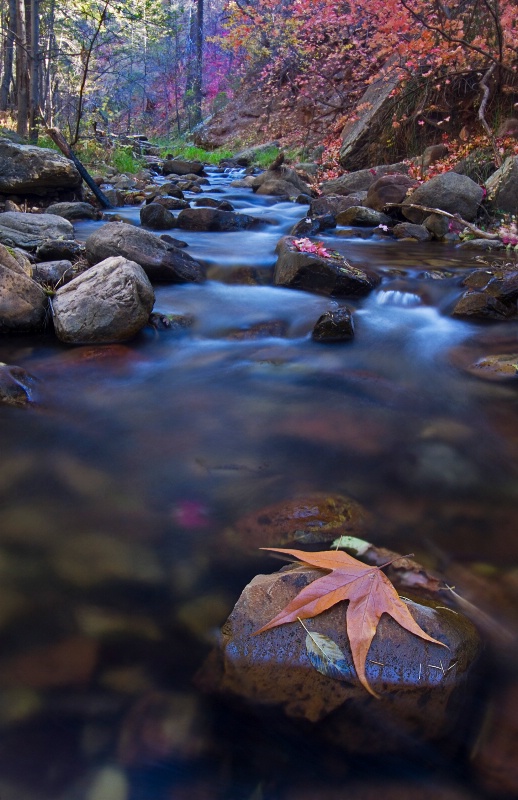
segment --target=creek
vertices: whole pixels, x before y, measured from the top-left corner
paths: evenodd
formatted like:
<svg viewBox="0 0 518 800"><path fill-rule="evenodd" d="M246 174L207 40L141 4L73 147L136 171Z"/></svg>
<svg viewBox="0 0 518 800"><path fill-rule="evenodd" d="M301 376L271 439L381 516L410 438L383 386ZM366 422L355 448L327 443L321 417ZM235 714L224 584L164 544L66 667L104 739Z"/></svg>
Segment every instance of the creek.
<svg viewBox="0 0 518 800"><path fill-rule="evenodd" d="M230 186L231 175L212 172L206 192L263 221L257 229L228 233L173 232L208 269L205 285L155 285L157 313L191 315L193 323L180 334L147 328L130 344L104 347L66 348L53 338L11 337L0 341L0 361L24 367L37 378L33 409L0 408L0 574L0 673L3 687L0 708L0 798L10 800L276 800L299 781L319 783L322 799L335 783L370 781L372 763L333 754L242 710L230 709L197 693L192 680L244 585L257 573L278 568L265 556L232 551L225 533L241 515L284 499L319 492L347 494L362 503L377 518L376 544L414 555L425 563L478 565L485 575L518 574L518 538L515 533L518 416L515 381L484 381L464 368L488 354L518 353L518 323L474 324L448 316L465 275L481 264L474 253L444 244L411 244L340 228L318 238L356 264L373 267L383 278L381 286L365 299L349 301L271 286L275 244L308 209ZM378 777L427 781L431 776L467 786L463 763L438 752L410 764L403 758L378 760ZM146 701L161 692L185 710L161 757L159 724L148 717L137 754L128 746ZM354 310L356 334L353 342L322 345L311 340L312 327L325 310L345 304ZM269 335L246 338L251 326L274 322ZM85 239L101 222L77 223L76 238ZM138 208L115 209L130 222L138 223Z"/></svg>

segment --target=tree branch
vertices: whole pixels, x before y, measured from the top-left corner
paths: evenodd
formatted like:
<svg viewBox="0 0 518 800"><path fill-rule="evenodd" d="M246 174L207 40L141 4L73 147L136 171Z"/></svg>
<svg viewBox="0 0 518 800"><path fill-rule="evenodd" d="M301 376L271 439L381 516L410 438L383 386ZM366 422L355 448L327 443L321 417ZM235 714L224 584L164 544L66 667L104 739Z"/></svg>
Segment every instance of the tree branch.
<svg viewBox="0 0 518 800"><path fill-rule="evenodd" d="M496 240L500 239L500 235L489 233L466 221L458 214L452 214L437 208L430 207L412 203L387 203L386 208L392 207L403 208L410 208L425 212L444 216L457 222L481 238L492 240Z"/></svg>

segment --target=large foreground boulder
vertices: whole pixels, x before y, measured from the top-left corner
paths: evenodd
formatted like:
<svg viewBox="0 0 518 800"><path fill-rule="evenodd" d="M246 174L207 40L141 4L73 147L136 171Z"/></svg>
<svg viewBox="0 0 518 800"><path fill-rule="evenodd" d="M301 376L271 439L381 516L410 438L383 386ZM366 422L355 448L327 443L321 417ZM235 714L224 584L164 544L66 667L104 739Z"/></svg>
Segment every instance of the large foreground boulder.
<svg viewBox="0 0 518 800"><path fill-rule="evenodd" d="M371 292L381 281L380 277L373 272L351 265L343 256L330 256L326 257L318 254L299 250L295 244L296 240L292 237L283 237L277 245L276 251L278 256L274 271L274 284L299 289L331 295L364 296Z"/></svg>
<svg viewBox="0 0 518 800"><path fill-rule="evenodd" d="M22 272L14 270L0 264L0 332L26 332L39 330L44 326L48 309L48 298L43 289L33 280Z"/></svg>
<svg viewBox="0 0 518 800"><path fill-rule="evenodd" d="M202 266L190 256L172 244L168 244L149 232L128 224L115 222L106 224L89 236L85 244L87 258L92 265L112 256L122 256L141 265L151 281L159 281L175 283L202 282L205 278Z"/></svg>
<svg viewBox="0 0 518 800"><path fill-rule="evenodd" d="M418 625L429 635L445 644L447 648L428 642L405 630L386 614L382 616L367 657L367 680L380 699L372 697L360 683L354 670L345 621L346 603L340 603L305 622L306 629L329 638L343 651L339 675L326 668L326 657L320 657L321 672L317 667L318 659L309 659L306 632L299 622L289 623L255 635L258 630L272 619L305 587L322 576L324 571L302 566L267 575L258 575L246 587L223 628L219 645L204 666L199 680L204 688L251 704L281 711L289 717L312 724L311 737L330 738L334 744L356 753L397 752L403 749L411 750L416 744L454 737L462 719L463 704L469 695L469 682L480 648L479 638L473 625L461 614L453 613L439 602L430 605L408 600L407 605Z"/></svg>
<svg viewBox="0 0 518 800"><path fill-rule="evenodd" d="M447 172L436 176L420 186L409 196L403 201L402 210L405 217L413 223L420 224L427 218L430 212L412 208L411 205L419 205L430 208L436 208L454 214L459 214L463 219L470 221L474 220L484 196L484 189L468 177L454 172Z"/></svg>
<svg viewBox="0 0 518 800"><path fill-rule="evenodd" d="M71 344L82 344L89 343L106 344L120 342L130 339L146 324L154 304L154 294L151 284L144 271L138 264L121 257L111 257L86 271L58 290L53 300L53 316L56 333L61 341Z"/></svg>
<svg viewBox="0 0 518 800"><path fill-rule="evenodd" d="M13 211L0 214L0 242L12 247L20 247L31 250L41 246L44 242L54 239L74 239L74 232L72 224L64 218L51 214L35 214Z"/></svg>
<svg viewBox="0 0 518 800"><path fill-rule="evenodd" d="M53 150L29 145L20 144L1 138L0 143L0 192L6 194L15 194L22 193L44 195L50 190L61 189L77 189L81 184L81 176L71 161Z"/></svg>

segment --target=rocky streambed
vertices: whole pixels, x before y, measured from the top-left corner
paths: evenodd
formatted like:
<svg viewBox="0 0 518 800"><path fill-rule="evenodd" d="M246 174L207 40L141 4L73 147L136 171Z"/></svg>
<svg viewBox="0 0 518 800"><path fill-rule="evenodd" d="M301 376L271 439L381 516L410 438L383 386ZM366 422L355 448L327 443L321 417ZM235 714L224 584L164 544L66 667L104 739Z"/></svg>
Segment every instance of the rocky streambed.
<svg viewBox="0 0 518 800"><path fill-rule="evenodd" d="M176 182L146 198L172 215L175 227L151 232L138 226L144 207L118 207L112 219L72 221L66 238L7 250L3 267L29 282L48 260L68 261L74 279L38 284L55 321L71 295L75 321L86 311L95 324L107 299L116 296L139 324L127 334L68 342L58 327L3 330L0 346L2 384L9 403L0 407L2 445L0 527L0 688L0 794L3 800L89 800L274 799L397 797L489 798L516 794L516 610L518 602L518 547L515 532L517 415L515 402L518 331L512 310L516 302L508 259L459 249L454 242L400 242L376 226L347 221L321 228L329 208L311 209L312 197L289 202L279 187L230 185L237 175L215 171L174 198ZM251 636L316 575L312 570L284 570L259 547L325 549L346 534L374 544L359 556L380 564L392 559L381 548L415 556L391 567L390 576L424 629L450 649L411 639L386 616L369 657L368 676L383 699L371 698L355 678L344 630L344 604L308 622L309 629L333 639L345 655L344 681L319 672L307 655L306 633L298 623ZM506 314L462 317L452 313L467 290L505 305ZM79 272L77 254L94 266ZM318 235L299 227L318 224ZM463 601L444 588L447 581Z"/></svg>

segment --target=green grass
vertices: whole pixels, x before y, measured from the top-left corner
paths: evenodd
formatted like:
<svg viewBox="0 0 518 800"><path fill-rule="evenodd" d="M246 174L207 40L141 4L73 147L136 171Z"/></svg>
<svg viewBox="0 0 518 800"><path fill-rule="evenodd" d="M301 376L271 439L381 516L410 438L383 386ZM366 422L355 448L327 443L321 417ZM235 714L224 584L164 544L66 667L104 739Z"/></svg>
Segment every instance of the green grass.
<svg viewBox="0 0 518 800"><path fill-rule="evenodd" d="M134 174L140 171L146 163L143 160L136 157L132 151L131 147L116 146L111 153L106 162L116 168L119 173Z"/></svg>
<svg viewBox="0 0 518 800"><path fill-rule="evenodd" d="M199 161L216 165L223 159L232 158L233 152L222 147L212 151L208 151L194 145L188 143L181 139L178 139L170 141L159 140L155 143L161 148L161 155L172 154L174 157L190 161Z"/></svg>

